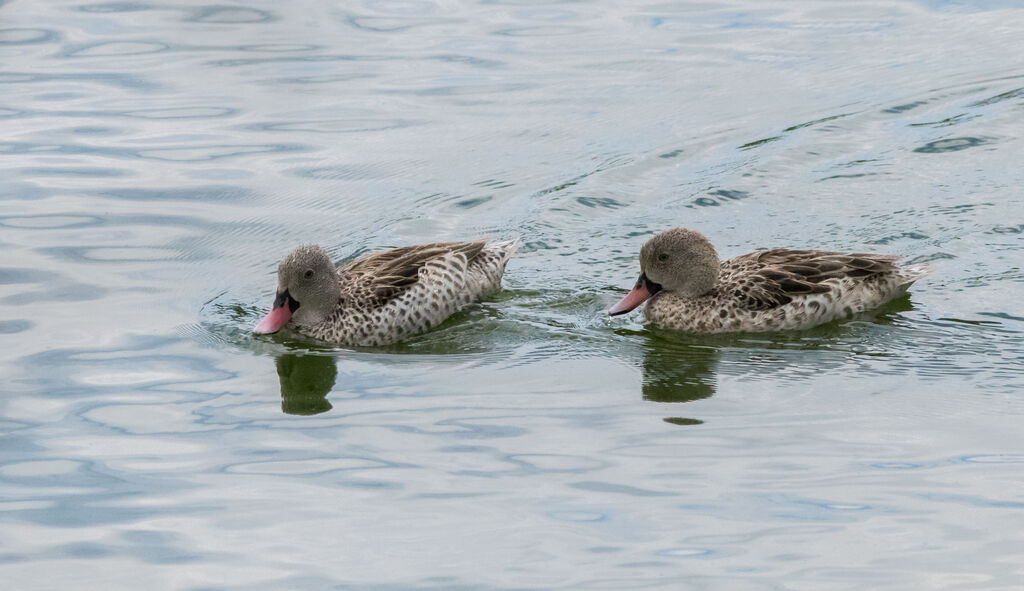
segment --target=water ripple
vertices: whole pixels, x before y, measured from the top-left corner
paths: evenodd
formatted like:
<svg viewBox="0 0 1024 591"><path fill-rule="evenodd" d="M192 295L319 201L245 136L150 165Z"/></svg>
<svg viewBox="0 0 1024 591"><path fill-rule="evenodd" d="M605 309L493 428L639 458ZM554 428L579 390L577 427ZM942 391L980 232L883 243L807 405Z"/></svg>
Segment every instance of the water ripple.
<svg viewBox="0 0 1024 591"><path fill-rule="evenodd" d="M370 132L405 128L424 123L423 122L409 119L393 119L389 120L367 119L327 119L325 120L277 122L268 122L248 124L245 128L256 131L283 132L328 133L355 133Z"/></svg>
<svg viewBox="0 0 1024 591"><path fill-rule="evenodd" d="M65 46L59 56L68 58L109 56L135 56L166 52L172 50L171 46L163 42L143 41L134 41L130 42L98 42L86 44L78 44Z"/></svg>
<svg viewBox="0 0 1024 591"><path fill-rule="evenodd" d="M265 23L271 22L278 19L273 12L247 7L223 6L207 6L196 10L183 20L190 22L216 24L242 24Z"/></svg>
<svg viewBox="0 0 1024 591"><path fill-rule="evenodd" d="M958 151L990 143L991 140L985 138L969 137L960 137L933 141L914 149L914 152L923 153L941 153Z"/></svg>
<svg viewBox="0 0 1024 591"><path fill-rule="evenodd" d="M117 87L130 90L147 91L154 91L160 89L160 85L137 75L103 72L63 73L47 74L32 72L9 72L0 72L0 83L9 84L48 84L57 83L96 84Z"/></svg>
<svg viewBox="0 0 1024 591"><path fill-rule="evenodd" d="M60 34L56 31L50 29L34 28L4 28L0 30L0 45L24 45L41 44L58 42L61 38Z"/></svg>
<svg viewBox="0 0 1024 591"><path fill-rule="evenodd" d="M636 4L488 0L482 4L379 0L346 5L309 3L297 11L258 3L73 0L67 3L28 2L6 12L0 43L18 66L3 73L0 203L0 367L1 511L7 524L0 561L11 588L37 587L42 563L53 587L70 588L103 575L114 587L139 587L130 565L144 563L149 580L180 580L193 589L623 589L928 588L1010 589L1020 585L1018 524L1024 335L1019 305L1024 206L1018 196L1022 71L1005 56L1023 41L1016 3L917 3L914 10L796 0L779 10L756 2ZM609 319L604 311L636 280L639 245L655 233L677 224L702 230L725 258L770 247L889 252L933 268L905 297L867 315L797 333L694 336L656 330L637 314ZM407 343L377 349L333 347L290 331L254 336L252 326L274 301L276 262L298 243L320 242L340 261L383 247L482 236L522 236L525 245L508 266L503 289Z"/></svg>

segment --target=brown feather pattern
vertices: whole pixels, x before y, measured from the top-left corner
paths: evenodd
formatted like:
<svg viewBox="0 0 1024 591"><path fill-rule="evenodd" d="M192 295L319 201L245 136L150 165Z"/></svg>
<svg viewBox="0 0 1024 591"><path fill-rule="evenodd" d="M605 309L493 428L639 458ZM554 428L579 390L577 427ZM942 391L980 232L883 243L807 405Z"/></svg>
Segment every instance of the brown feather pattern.
<svg viewBox="0 0 1024 591"><path fill-rule="evenodd" d="M473 242L443 242L396 248L378 253L371 254L350 263L339 269L339 273L347 275L354 284L359 285L361 292L372 294L376 305L383 305L396 298L416 284L420 278L420 270L431 261L456 253L465 255L468 263L472 264L479 256L487 241L482 240Z"/></svg>
<svg viewBox="0 0 1024 591"><path fill-rule="evenodd" d="M744 301L746 308L753 310L767 310L788 304L795 296L828 293L832 287L821 283L829 279L862 278L895 272L897 256L885 255L807 250L774 249L745 255L722 262L720 285L715 289L733 291Z"/></svg>

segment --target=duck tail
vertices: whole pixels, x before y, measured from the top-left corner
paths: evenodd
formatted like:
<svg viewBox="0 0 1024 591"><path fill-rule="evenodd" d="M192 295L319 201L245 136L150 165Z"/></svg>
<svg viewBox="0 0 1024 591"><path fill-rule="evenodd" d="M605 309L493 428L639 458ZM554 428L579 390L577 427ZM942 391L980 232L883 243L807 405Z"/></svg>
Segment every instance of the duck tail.
<svg viewBox="0 0 1024 591"><path fill-rule="evenodd" d="M500 256L503 262L507 262L518 250L523 244L522 240L516 236L516 238L505 240L491 240L487 242L484 248L491 251Z"/></svg>
<svg viewBox="0 0 1024 591"><path fill-rule="evenodd" d="M913 283L931 273L932 268L925 264L910 264L912 265L898 266L898 273L901 280L900 287L908 287Z"/></svg>

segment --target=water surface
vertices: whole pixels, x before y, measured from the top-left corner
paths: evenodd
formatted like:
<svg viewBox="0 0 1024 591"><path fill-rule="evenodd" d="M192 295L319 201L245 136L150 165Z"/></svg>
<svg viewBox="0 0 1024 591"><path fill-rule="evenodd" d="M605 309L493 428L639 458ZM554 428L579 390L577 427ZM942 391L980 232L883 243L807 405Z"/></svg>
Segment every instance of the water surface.
<svg viewBox="0 0 1024 591"><path fill-rule="evenodd" d="M1014 589L1024 584L1024 397L1022 138L1024 9L1009 1L754 2L438 2L431 1L166 3L21 0L0 4L0 347L0 519L0 574L10 589L894 589ZM648 329L637 314L609 320L603 312L636 279L638 247L652 234L679 225L700 229L726 258L764 246L890 252L934 267L907 297L855 320L791 334L692 337ZM408 343L377 350L337 350L288 334L254 338L249 329L272 300L278 258L300 242L318 242L340 259L383 247L485 235L524 238L500 293Z"/></svg>

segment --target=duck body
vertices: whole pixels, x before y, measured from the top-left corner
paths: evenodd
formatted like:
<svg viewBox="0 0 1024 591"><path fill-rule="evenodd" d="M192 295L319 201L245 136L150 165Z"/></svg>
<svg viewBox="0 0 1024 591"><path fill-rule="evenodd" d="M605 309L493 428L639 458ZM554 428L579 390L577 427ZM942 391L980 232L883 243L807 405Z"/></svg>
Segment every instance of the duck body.
<svg viewBox="0 0 1024 591"><path fill-rule="evenodd" d="M722 275L713 291L696 298L682 298L671 292L661 291L648 300L643 312L646 319L659 327L695 333L758 332L805 329L870 310L906 293L921 269L899 267L893 264L894 256L810 251L774 250L744 255L721 263ZM817 271L801 276L802 270L816 267L837 268L826 278ZM787 267L797 271L785 271Z"/></svg>
<svg viewBox="0 0 1024 591"><path fill-rule="evenodd" d="M519 246L518 241L478 241L472 242L449 242L403 247L368 255L334 268L321 248L314 246L304 246L291 253L279 266L278 292L274 308L254 330L258 333L275 332L287 323L301 333L316 339L344 346L377 346L391 344L434 328L453 314L484 295L499 288L506 263Z"/></svg>
<svg viewBox="0 0 1024 591"><path fill-rule="evenodd" d="M912 283L927 273L923 266L897 266L897 256L876 254L777 249L751 253L720 262L707 239L693 230L675 229L652 238L641 253L642 278L626 298L610 310L611 314L625 313L645 301L644 317L657 327L694 333L753 332L805 329L870 310L906 293Z"/></svg>

